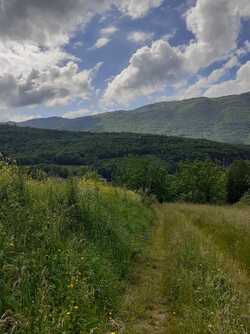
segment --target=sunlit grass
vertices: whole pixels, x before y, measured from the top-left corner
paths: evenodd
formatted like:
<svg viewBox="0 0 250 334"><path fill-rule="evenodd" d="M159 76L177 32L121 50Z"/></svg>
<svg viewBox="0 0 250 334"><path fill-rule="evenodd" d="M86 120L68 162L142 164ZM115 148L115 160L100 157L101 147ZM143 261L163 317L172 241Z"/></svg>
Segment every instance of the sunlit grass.
<svg viewBox="0 0 250 334"><path fill-rule="evenodd" d="M108 329L109 311L115 313L127 282L127 276L132 269L134 256L141 252L153 217L152 210L144 205L138 196L121 189L116 189L101 182L86 180L63 181L59 179L50 179L42 181L32 180L20 175L16 167L7 167L3 165L0 169L0 289L0 332L7 333L36 334L88 333L92 330L94 334Z"/></svg>
<svg viewBox="0 0 250 334"><path fill-rule="evenodd" d="M170 317L166 327L170 333L248 333L250 329L250 320L248 317L250 311L249 304L250 293L249 293L250 281L246 270L242 269L239 263L235 262L226 248L222 251L220 246L214 241L213 236L208 235L206 231L200 230L196 225L195 216L200 214L206 207L189 207L192 214L185 214L185 207L181 206L167 206L164 210L169 216L165 221L169 226L169 234L167 250L168 254L168 270L166 274L166 288L165 293ZM209 219L216 219L217 215L216 210L210 211L206 208L209 212ZM224 229L228 228L224 220ZM240 237L235 234L235 238ZM234 216L237 217L237 211Z"/></svg>
<svg viewBox="0 0 250 334"><path fill-rule="evenodd" d="M198 206L200 207L187 205L182 207L182 210L192 221L196 226L212 237L218 246L224 251L241 263L249 272L250 270L250 207L236 207Z"/></svg>
<svg viewBox="0 0 250 334"><path fill-rule="evenodd" d="M207 334L246 334L250 332L250 277L246 266L249 254L243 252L241 228L245 231L244 241L250 242L248 216L250 210L244 209L202 206L181 204L157 205L158 223L148 250L148 260L137 268L134 285L129 289L121 309L121 317L127 324L125 333L132 334L149 334L153 333L164 334L194 334L198 333ZM230 244L229 240L233 240L233 252L229 249ZM229 238L227 228L234 237Z"/></svg>

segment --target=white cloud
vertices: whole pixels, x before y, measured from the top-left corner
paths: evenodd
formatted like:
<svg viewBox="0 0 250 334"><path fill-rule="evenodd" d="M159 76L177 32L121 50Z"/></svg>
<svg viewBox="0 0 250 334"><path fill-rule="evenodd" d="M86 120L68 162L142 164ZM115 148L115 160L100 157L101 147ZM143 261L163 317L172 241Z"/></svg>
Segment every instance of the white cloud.
<svg viewBox="0 0 250 334"><path fill-rule="evenodd" d="M191 88L186 94L192 95L196 93L200 93L224 75L230 66L235 66L232 54L239 56L241 51L237 50L237 42L241 25L241 18L250 16L250 6L248 0L219 0L215 1L209 0L197 0L191 9L189 9L185 16L187 27L193 34L193 40L188 44L177 47L173 47L166 41L160 40L152 44L152 48L141 48L132 56L127 67L110 82L104 94L104 100L107 102L115 102L121 104L125 104L135 99L140 96L145 96L162 89L166 85L172 85L179 80L179 84L183 81L187 73L194 75L201 69L207 67L216 61L221 60L229 61L225 67L214 72L209 78L203 79ZM179 89L183 89L182 85Z"/></svg>
<svg viewBox="0 0 250 334"><path fill-rule="evenodd" d="M118 7L119 8L126 14L132 17L133 18L138 18L142 17L148 13L151 9L158 7L163 3L163 0L124 0L120 1L117 1Z"/></svg>
<svg viewBox="0 0 250 334"><path fill-rule="evenodd" d="M71 34L79 27L87 23L94 15L110 8L111 2L110 0L105 0L101 1L97 0L44 0L40 1L28 0L1 0L0 17L0 34L2 39L8 39L19 41L30 41L45 46L52 46L64 44L69 40Z"/></svg>
<svg viewBox="0 0 250 334"><path fill-rule="evenodd" d="M193 32L195 40L191 42L185 51L186 62L189 67L195 71L214 62L214 61L227 56L231 51L237 47L237 39L240 29L240 17L237 12L235 7L232 3L237 3L233 0L220 0L216 1L206 0L198 0L195 7L191 8L186 15L187 26L189 30Z"/></svg>
<svg viewBox="0 0 250 334"><path fill-rule="evenodd" d="M117 32L118 30L118 28L114 26L108 26L106 27L101 29L100 31L100 35L105 36L110 36Z"/></svg>
<svg viewBox="0 0 250 334"><path fill-rule="evenodd" d="M107 45L111 40L110 38L106 37L100 37L96 42L94 46L94 48L97 48L98 49L103 47Z"/></svg>
<svg viewBox="0 0 250 334"><path fill-rule="evenodd" d="M237 73L236 78L233 80L224 81L224 82L211 86L204 94L205 96L210 97L216 97L230 95L235 94L239 94L244 93L250 91L250 61L248 61L248 62L241 66Z"/></svg>
<svg viewBox="0 0 250 334"><path fill-rule="evenodd" d="M91 114L90 110L86 109L79 109L81 110L71 111L64 113L63 117L65 118L72 119L83 117L88 115Z"/></svg>
<svg viewBox="0 0 250 334"><path fill-rule="evenodd" d="M20 122L25 121L31 119L37 118L38 116L38 114L33 112L30 112L28 113L21 109L13 109L7 108L9 109L4 109L0 108L0 122L7 122L11 119L14 122Z"/></svg>
<svg viewBox="0 0 250 334"><path fill-rule="evenodd" d="M114 80L110 82L104 96L105 103L114 103L125 104L140 96L144 96L153 93L157 90L163 89L166 83L175 83L182 77L183 73L182 63L183 63L182 57L178 50L179 49L172 48L167 41L159 40L154 42L151 47L144 47L138 50L130 59L128 67L121 72Z"/></svg>
<svg viewBox="0 0 250 334"><path fill-rule="evenodd" d="M78 28L85 25L94 15L103 13L108 10L114 5L125 14L135 18L141 17L147 14L150 9L157 7L161 4L162 0L81 0L44 0L40 1L28 0L1 0L0 5L0 33L1 39L20 41L31 41L40 45L47 46L53 46L67 43L72 33Z"/></svg>
<svg viewBox="0 0 250 334"><path fill-rule="evenodd" d="M111 36L117 32L119 30L114 26L107 26L109 27L102 28L100 31L100 36L97 40L93 48L90 49L98 49L103 47L107 45L111 40Z"/></svg>
<svg viewBox="0 0 250 334"><path fill-rule="evenodd" d="M98 65L94 68L89 70L79 70L78 59L59 48L41 48L34 44L25 42L23 43L9 41L7 42L0 42L0 107L17 107L44 104L63 104L75 98L88 99L91 95L93 90L92 83L95 75L100 65Z"/></svg>
<svg viewBox="0 0 250 334"><path fill-rule="evenodd" d="M140 31L133 31L128 34L128 40L134 43L143 44L148 41L152 39L154 34L152 33Z"/></svg>
<svg viewBox="0 0 250 334"><path fill-rule="evenodd" d="M32 70L26 77L22 76L17 77L12 74L7 74L0 76L0 96L1 106L6 108L8 106L13 108L27 106L32 106L40 104L53 105L62 105L68 103L70 100L79 98L84 100L90 98L93 91L92 82L101 64L98 64L94 69L80 71L78 65L73 62L69 62L64 66L55 66L47 68L42 71L36 70Z"/></svg>
<svg viewBox="0 0 250 334"><path fill-rule="evenodd" d="M76 49L78 49L84 46L84 43L82 41L78 41L74 43L73 47Z"/></svg>
<svg viewBox="0 0 250 334"><path fill-rule="evenodd" d="M34 68L39 71L42 71L56 65L60 66L69 61L73 61L77 62L77 58L72 55L67 53L61 49L57 47L53 48L42 48L34 44L25 42L21 43L13 41L3 42L0 41L0 76L7 74L13 75L17 77L22 75L27 76L32 70Z"/></svg>
<svg viewBox="0 0 250 334"><path fill-rule="evenodd" d="M239 58L235 55L233 55L222 67L213 71L212 72L209 76L200 78L197 82L186 89L183 94L182 93L183 98L191 98L199 96L202 96L207 89L211 86L218 82L228 71L229 70L240 65Z"/></svg>
<svg viewBox="0 0 250 334"><path fill-rule="evenodd" d="M83 28L96 14L103 14L115 6L125 14L130 15L134 18L143 16L152 8L160 4L160 0L141 0L139 6L135 0L51 0L36 1L32 0L0 0L0 95L1 99L0 106L2 110L6 107L16 107L43 104L50 105L66 103L73 99L88 99L94 89L92 85L93 79L100 65L92 69L81 70L78 64L78 59L64 51L64 47L76 31ZM108 43L110 38L116 31L115 27L110 26L101 30L101 37L95 46L100 47ZM136 9L136 13L131 14L132 9ZM82 46L78 42L75 47Z"/></svg>

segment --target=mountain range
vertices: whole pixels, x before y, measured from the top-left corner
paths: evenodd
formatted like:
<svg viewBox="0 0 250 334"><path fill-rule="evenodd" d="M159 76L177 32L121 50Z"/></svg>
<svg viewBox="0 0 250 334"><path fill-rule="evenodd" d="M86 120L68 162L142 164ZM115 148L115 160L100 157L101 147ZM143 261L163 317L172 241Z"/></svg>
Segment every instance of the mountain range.
<svg viewBox="0 0 250 334"><path fill-rule="evenodd" d="M207 139L220 142L244 144L250 144L250 92L240 95L235 95L211 99L204 97L178 101L162 102L149 105L130 111L124 110L100 114L73 119L57 117L34 119L17 124L20 126L27 127L60 130L102 132L125 132L147 134L155 134L160 135Z"/></svg>

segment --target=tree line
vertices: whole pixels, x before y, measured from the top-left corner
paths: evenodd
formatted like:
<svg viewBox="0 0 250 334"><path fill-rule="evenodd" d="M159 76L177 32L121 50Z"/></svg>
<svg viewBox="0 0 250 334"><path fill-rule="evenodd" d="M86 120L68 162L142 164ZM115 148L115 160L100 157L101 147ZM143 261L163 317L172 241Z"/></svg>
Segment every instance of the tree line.
<svg viewBox="0 0 250 334"><path fill-rule="evenodd" d="M101 172L108 170L112 181L116 184L125 186L130 189L141 192L149 196L154 196L158 201L162 202L185 201L185 202L219 204L226 203L233 204L237 202L250 191L250 161L238 160L234 161L228 168L226 168L210 160L204 161L197 160L192 162L186 161L179 163L174 173L169 171L167 164L152 158L129 157L131 158L123 159L117 161L111 166L104 168Z"/></svg>

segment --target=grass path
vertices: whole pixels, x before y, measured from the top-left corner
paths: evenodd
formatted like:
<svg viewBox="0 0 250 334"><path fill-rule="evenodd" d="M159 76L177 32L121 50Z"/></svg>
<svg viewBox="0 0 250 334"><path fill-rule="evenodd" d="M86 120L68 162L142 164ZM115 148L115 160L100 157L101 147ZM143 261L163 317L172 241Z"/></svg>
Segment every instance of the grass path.
<svg viewBox="0 0 250 334"><path fill-rule="evenodd" d="M166 247L167 227L163 219L159 219L155 228L151 241L148 246L148 253L146 259L139 264L132 280L132 284L125 297L124 304L122 305L121 316L126 325L125 333L137 334L138 333L154 333L159 334L164 333L167 312L166 301L164 297L165 283L165 273L167 269L166 254Z"/></svg>
<svg viewBox="0 0 250 334"><path fill-rule="evenodd" d="M250 334L250 284L249 271L242 267L242 258L237 259L235 251L234 256L219 244L213 234L217 227L203 229L197 224L196 217L204 207L193 206L187 214L187 207L180 205L166 205L156 208L158 219L149 245L147 258L139 264L132 283L128 290L121 308L120 317L125 326L122 332L128 334L152 333L159 334L194 334L198 333L211 334ZM210 215L214 214L210 210Z"/></svg>

